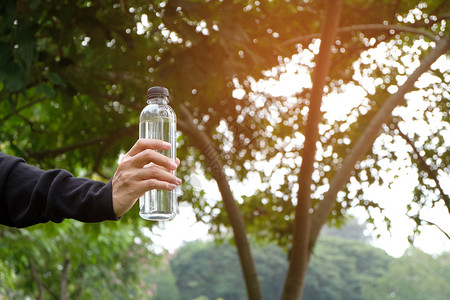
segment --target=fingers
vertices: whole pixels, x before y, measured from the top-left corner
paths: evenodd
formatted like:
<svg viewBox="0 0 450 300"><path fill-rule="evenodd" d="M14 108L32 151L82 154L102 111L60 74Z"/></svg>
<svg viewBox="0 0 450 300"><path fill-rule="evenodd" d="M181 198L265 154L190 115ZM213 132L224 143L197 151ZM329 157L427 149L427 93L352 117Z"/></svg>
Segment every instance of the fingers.
<svg viewBox="0 0 450 300"><path fill-rule="evenodd" d="M181 179L178 178L174 175L163 168L155 165L150 166L152 167L143 168L137 171L133 176L134 186L130 192L133 194L133 200L143 195L145 192L156 189L159 190L167 190L169 191L174 189L181 183Z"/></svg>
<svg viewBox="0 0 450 300"><path fill-rule="evenodd" d="M112 180L112 188L113 208L116 216L120 216L127 212L134 204L138 198L148 191L153 189L168 190L174 190L182 181L174 175L175 171L180 164L180 159L173 160L158 152L170 149L170 144L160 140L146 139L139 139L133 147L124 156L120 163Z"/></svg>
<svg viewBox="0 0 450 300"><path fill-rule="evenodd" d="M138 168L142 168L152 163L163 167L169 170L175 170L178 166L173 160L166 156L153 150L146 149L130 159L130 163L133 167Z"/></svg>
<svg viewBox="0 0 450 300"><path fill-rule="evenodd" d="M138 190L142 191L140 192L141 195L148 191L156 189L159 190L165 190L169 191L174 189L178 186L175 184L164 181L159 181L155 179L148 179L150 180L140 182Z"/></svg>
<svg viewBox="0 0 450 300"><path fill-rule="evenodd" d="M153 139L144 139L140 138L135 144L128 152L127 155L132 156L134 156L139 153L143 151L148 149L161 150L167 150L171 147L170 143L165 142L165 141Z"/></svg>
<svg viewBox="0 0 450 300"><path fill-rule="evenodd" d="M175 175L163 168L159 166L155 165L151 165L150 167L142 168L137 170L136 175L139 179L139 181L148 181L153 179L153 180L161 182L165 182L171 184L178 185L181 183L181 179L177 178Z"/></svg>

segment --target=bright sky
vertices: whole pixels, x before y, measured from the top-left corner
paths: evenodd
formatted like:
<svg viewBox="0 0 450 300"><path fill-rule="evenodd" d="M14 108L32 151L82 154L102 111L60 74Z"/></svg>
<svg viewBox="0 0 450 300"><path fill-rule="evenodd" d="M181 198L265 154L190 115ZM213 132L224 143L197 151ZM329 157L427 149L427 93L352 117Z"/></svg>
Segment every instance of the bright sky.
<svg viewBox="0 0 450 300"><path fill-rule="evenodd" d="M405 147L405 142L387 137L376 140L375 147L381 148L381 144L388 144L396 149L404 149L398 152L399 158L394 162L389 162L392 171L383 175L387 177L398 176L390 187L386 184L382 186L372 185L366 189L367 198L376 202L384 209L383 213L374 212L375 222L379 228L375 229L370 224L367 233L374 237L379 234L380 238L374 240L373 244L395 257L400 257L409 246L407 238L412 232L414 224L406 215L406 204L411 202L414 188L418 184L416 172L408 166L407 152L411 149ZM255 83L255 89L271 93L276 96L290 96L302 89L311 86L311 81L306 67L311 67L313 57L319 45L315 43L309 50L304 50L299 54L293 56L291 61L284 68L279 81L271 80ZM179 215L172 221L160 224L152 235L156 246L172 251L179 247L183 242L207 238L207 226L197 223L191 208L186 206L179 209ZM331 123L337 120L350 119L349 111L367 100L366 96L373 93L375 86L383 84L383 80L364 78L364 74L360 74L358 79L363 86L350 85L341 93L324 98L324 116ZM421 119L425 94L419 92L409 94L409 108L397 108L394 113L402 116L408 123L407 128L400 128L411 135L415 132L427 137L427 127ZM435 226L421 226L421 233L415 240L415 246L428 253L435 254L450 250L450 240ZM371 50L363 55L362 61L366 63L373 63L372 68L385 68L390 67L403 68L404 78L397 78L401 84L406 78L417 66L412 57L403 57L402 60L412 60L407 69L396 62L396 57L392 60L386 60L387 49L393 46L381 43L378 50ZM423 219L433 222L450 235L450 220L448 210L441 200L434 208L427 206L419 212ZM214 201L220 201L221 197L215 182L209 182L200 175L191 176L189 184L198 189L203 189L206 193L205 197ZM257 186L259 180L253 177L251 185L247 183L244 189L242 183L230 182L236 198L240 202L241 191L245 191L250 194L248 186ZM353 208L349 211L363 223L367 219L367 213L361 208ZM442 71L450 69L450 61L442 57L432 68L438 68ZM421 78L416 86L425 87L436 79L431 75L426 75ZM444 188L450 186L450 175L444 173L441 169L439 180ZM412 50L425 49L429 46L419 41L412 46ZM387 232L384 219L385 215L392 220L391 232ZM236 89L234 96L239 99L242 95L242 90ZM450 135L450 128L444 127L442 133ZM387 89L392 93L396 92L396 87L392 87ZM440 115L436 116L436 122L440 121ZM437 149L439 153L446 149ZM450 194L448 187L445 193ZM267 72L277 72L275 69ZM360 67L356 63L355 68ZM263 101L259 99L254 101Z"/></svg>

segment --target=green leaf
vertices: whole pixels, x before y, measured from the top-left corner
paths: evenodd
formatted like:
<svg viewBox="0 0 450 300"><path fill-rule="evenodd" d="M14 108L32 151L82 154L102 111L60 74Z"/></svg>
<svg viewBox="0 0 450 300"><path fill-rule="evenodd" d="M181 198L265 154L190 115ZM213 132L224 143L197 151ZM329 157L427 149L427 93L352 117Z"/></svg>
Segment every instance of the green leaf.
<svg viewBox="0 0 450 300"><path fill-rule="evenodd" d="M16 92L23 89L24 88L26 83L26 79L25 75L21 70L19 66L14 62L10 62L8 63L3 65L1 69L0 70L0 80L4 82L7 89L11 92Z"/></svg>
<svg viewBox="0 0 450 300"><path fill-rule="evenodd" d="M64 111L69 111L73 106L74 100L72 95L63 94L62 97L62 106Z"/></svg>
<svg viewBox="0 0 450 300"><path fill-rule="evenodd" d="M40 84L36 86L36 92L39 94L41 94L49 98L55 97L56 93L52 87L47 84Z"/></svg>
<svg viewBox="0 0 450 300"><path fill-rule="evenodd" d="M64 86L65 88L66 84L65 83L58 73L54 72L50 72L47 74L47 78L55 85Z"/></svg>
<svg viewBox="0 0 450 300"><path fill-rule="evenodd" d="M28 2L29 8L33 10L37 8L40 5L41 1L42 0L29 0Z"/></svg>
<svg viewBox="0 0 450 300"><path fill-rule="evenodd" d="M17 52L19 60L24 64L24 68L27 72L32 64L34 59L35 50L36 46L36 41L33 34L29 30L25 31L26 30L19 30L16 35L16 39L18 46Z"/></svg>
<svg viewBox="0 0 450 300"><path fill-rule="evenodd" d="M16 142L15 141L11 141L10 146L12 150L13 148L14 154L15 156L22 157L26 156L26 155L20 148L16 146Z"/></svg>
<svg viewBox="0 0 450 300"><path fill-rule="evenodd" d="M12 55L12 50L10 46L6 43L0 43L0 66L4 63L8 62L11 59Z"/></svg>

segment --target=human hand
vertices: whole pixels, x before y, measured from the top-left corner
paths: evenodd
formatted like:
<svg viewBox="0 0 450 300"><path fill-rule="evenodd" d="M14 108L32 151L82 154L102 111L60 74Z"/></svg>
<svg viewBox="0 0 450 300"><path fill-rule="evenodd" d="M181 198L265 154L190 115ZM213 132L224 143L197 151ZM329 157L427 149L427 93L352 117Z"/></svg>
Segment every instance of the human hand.
<svg viewBox="0 0 450 300"><path fill-rule="evenodd" d="M124 155L112 180L112 198L114 211L117 217L119 217L126 213L144 193L152 189L172 190L181 183L180 179L170 172L176 170L180 162L177 157L176 163L169 158L153 150L166 150L170 149L170 144L160 140L146 139L139 139L133 147Z"/></svg>

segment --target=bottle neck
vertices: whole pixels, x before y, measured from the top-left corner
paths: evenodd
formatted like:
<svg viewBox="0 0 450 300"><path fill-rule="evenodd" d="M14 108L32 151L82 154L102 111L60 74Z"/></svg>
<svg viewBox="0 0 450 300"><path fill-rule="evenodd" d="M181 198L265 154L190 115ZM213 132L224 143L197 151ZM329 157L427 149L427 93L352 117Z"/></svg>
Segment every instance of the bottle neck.
<svg viewBox="0 0 450 300"><path fill-rule="evenodd" d="M149 99L147 99L147 104L165 104L167 105L169 101L168 97L153 97Z"/></svg>

